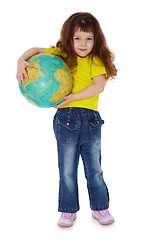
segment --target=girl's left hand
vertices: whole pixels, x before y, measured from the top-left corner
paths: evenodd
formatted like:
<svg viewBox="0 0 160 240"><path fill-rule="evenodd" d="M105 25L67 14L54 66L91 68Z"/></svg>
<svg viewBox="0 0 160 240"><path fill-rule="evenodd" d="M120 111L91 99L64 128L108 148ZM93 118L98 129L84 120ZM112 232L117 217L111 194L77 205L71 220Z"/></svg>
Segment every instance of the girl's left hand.
<svg viewBox="0 0 160 240"><path fill-rule="evenodd" d="M54 107L54 108L58 108L64 106L70 102L73 101L73 94L69 94L67 97L66 95L63 99L65 100L63 102L55 106Z"/></svg>

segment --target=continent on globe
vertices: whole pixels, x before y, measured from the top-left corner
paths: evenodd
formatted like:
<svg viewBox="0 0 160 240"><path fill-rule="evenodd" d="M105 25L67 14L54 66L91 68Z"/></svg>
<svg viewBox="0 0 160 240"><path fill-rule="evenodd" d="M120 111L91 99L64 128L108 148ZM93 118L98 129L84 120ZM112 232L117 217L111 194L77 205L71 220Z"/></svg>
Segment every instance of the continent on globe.
<svg viewBox="0 0 160 240"><path fill-rule="evenodd" d="M58 101L58 99L60 99L64 97L64 93L66 92L65 96L66 94L67 96L68 91L70 91L70 85L68 83L69 80L68 77L69 79L69 76L65 69L58 69L55 73L55 77L61 84L61 85L58 92L55 93L50 100L51 101ZM67 78L68 80L67 82L66 80Z"/></svg>
<svg viewBox="0 0 160 240"><path fill-rule="evenodd" d="M25 90L26 85L35 80L35 79L39 79L37 78L43 75L42 74L40 70L40 67L37 61L33 60L33 62L31 59L30 63L35 66L34 67L34 68L27 67L26 71L29 78L29 80L26 79L26 77L24 77L24 82L26 83L22 84L23 91L24 90Z"/></svg>
<svg viewBox="0 0 160 240"><path fill-rule="evenodd" d="M35 66L33 68L27 67L26 69L29 79L28 81L24 76L24 84L19 84L20 90L24 97L31 103L37 106L45 108L52 107L58 104L64 100L63 98L70 93L72 86L72 79L69 68L65 62L60 58L54 55L48 54L38 54L26 60L31 63Z"/></svg>

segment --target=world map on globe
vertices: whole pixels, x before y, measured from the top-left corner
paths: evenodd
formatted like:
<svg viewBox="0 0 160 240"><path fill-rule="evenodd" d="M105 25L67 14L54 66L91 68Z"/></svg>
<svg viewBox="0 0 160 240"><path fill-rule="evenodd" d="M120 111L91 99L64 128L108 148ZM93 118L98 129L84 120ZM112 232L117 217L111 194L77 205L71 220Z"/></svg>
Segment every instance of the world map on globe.
<svg viewBox="0 0 160 240"><path fill-rule="evenodd" d="M65 62L60 58L54 55L48 54L38 54L26 60L34 66L33 68L27 67L26 71L28 75L29 79L28 81L24 76L24 83L19 85L20 90L24 97L31 103L39 107L47 108L52 107L58 104L63 101L64 96L68 95L70 93L72 86L72 79L69 68Z"/></svg>

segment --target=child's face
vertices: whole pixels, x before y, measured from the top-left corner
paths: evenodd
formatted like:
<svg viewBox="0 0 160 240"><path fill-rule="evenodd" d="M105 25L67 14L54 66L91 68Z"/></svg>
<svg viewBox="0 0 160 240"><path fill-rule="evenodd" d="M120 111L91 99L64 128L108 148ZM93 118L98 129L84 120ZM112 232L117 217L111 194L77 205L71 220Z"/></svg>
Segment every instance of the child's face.
<svg viewBox="0 0 160 240"><path fill-rule="evenodd" d="M82 57L86 57L89 53L90 54L93 49L94 43L94 36L92 32L85 32L78 30L76 31L75 32L73 38L73 42L74 50L78 56Z"/></svg>

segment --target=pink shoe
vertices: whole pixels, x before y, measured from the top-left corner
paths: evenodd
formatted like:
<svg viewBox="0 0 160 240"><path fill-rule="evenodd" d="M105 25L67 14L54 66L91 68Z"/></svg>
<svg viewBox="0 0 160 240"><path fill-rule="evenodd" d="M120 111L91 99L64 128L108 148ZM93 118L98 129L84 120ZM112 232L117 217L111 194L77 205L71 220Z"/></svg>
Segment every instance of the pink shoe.
<svg viewBox="0 0 160 240"><path fill-rule="evenodd" d="M92 211L92 217L97 220L98 220L100 224L105 225L114 223L115 221L114 217L110 215L109 211L106 209L107 210L97 211Z"/></svg>
<svg viewBox="0 0 160 240"><path fill-rule="evenodd" d="M62 212L61 216L58 222L58 225L61 227L71 227L76 219L76 213L72 213Z"/></svg>

